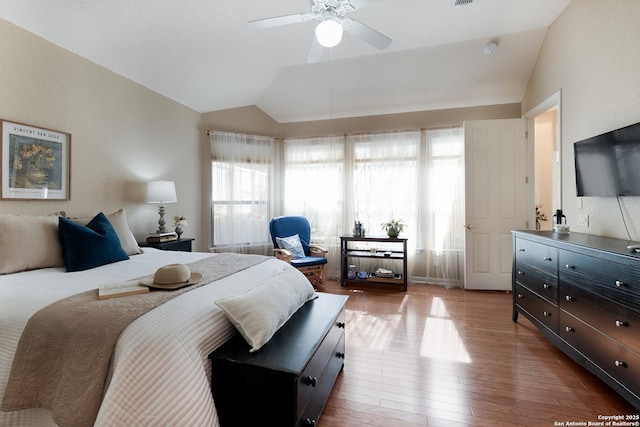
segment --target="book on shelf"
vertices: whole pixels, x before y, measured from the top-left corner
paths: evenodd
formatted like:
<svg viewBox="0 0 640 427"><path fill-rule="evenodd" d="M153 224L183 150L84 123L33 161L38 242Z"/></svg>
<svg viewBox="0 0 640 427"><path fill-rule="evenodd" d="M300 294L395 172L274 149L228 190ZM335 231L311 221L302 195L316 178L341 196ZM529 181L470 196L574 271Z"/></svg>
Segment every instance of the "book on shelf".
<svg viewBox="0 0 640 427"><path fill-rule="evenodd" d="M147 237L147 242L158 243L166 242L171 241L177 240L178 236L175 232L166 232L168 233L164 233L152 234Z"/></svg>
<svg viewBox="0 0 640 427"><path fill-rule="evenodd" d="M101 300L126 296L131 295L140 294L149 292L149 288L145 286L139 285L137 280L128 282L101 286L98 289L98 298Z"/></svg>
<svg viewBox="0 0 640 427"><path fill-rule="evenodd" d="M375 276L377 277L384 278L392 278L394 277L394 273L393 270L386 269L382 268L378 268L375 272Z"/></svg>

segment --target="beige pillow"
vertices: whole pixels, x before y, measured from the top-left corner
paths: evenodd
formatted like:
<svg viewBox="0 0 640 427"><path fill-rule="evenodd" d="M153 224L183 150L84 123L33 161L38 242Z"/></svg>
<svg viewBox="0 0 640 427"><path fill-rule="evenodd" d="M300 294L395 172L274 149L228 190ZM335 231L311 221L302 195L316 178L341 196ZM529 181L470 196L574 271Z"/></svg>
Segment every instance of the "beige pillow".
<svg viewBox="0 0 640 427"><path fill-rule="evenodd" d="M124 251L129 255L134 255L142 252L134 236L129 227L126 215L126 211L123 209L119 209L119 210L110 214L105 214L118 236L121 245ZM69 218L74 221L83 225L85 225L89 223L93 217L87 218Z"/></svg>
<svg viewBox="0 0 640 427"><path fill-rule="evenodd" d="M58 235L58 216L35 216L0 214L0 275L34 269L64 266L61 246Z"/></svg>
<svg viewBox="0 0 640 427"><path fill-rule="evenodd" d="M263 282L255 288L246 293L216 301L217 305L224 311L228 318L245 339L251 348L250 352L256 351L269 341L281 326L307 301L314 298L315 294L313 287L305 276L293 267Z"/></svg>

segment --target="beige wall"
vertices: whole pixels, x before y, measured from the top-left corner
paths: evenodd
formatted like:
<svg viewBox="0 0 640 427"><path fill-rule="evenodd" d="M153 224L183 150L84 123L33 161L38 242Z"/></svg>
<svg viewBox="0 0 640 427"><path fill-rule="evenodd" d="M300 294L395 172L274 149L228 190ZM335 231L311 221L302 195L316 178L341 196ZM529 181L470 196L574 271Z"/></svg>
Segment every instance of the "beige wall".
<svg viewBox="0 0 640 427"><path fill-rule="evenodd" d="M200 114L56 46L5 21L0 20L0 119L72 133L71 201L24 201L0 200L0 213L47 214L63 209L72 215L91 215L101 211L110 212L122 207L126 208L132 230L139 240L157 228L157 206L144 203L145 182L154 179L175 180L179 203L167 205L167 216L178 214L186 216L191 224L184 235L198 237L196 248L206 248L206 242L201 236L202 220L200 206L201 183L199 122Z"/></svg>
<svg viewBox="0 0 640 427"><path fill-rule="evenodd" d="M522 104L522 111L526 112L559 90L562 90L562 206L572 230L627 239L627 233L615 198L576 198L573 142L640 121L640 50L637 45L640 38L640 0L574 0L552 25L547 34ZM632 239L640 240L640 197L623 197L621 202ZM577 217L580 213L589 215L589 227L577 226Z"/></svg>

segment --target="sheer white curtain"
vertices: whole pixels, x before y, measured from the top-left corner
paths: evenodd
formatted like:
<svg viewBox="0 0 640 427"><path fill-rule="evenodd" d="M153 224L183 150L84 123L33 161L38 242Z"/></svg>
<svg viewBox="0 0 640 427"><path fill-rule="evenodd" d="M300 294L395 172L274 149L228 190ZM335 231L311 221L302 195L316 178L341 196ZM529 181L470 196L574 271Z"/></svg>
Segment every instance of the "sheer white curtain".
<svg viewBox="0 0 640 427"><path fill-rule="evenodd" d="M322 137L303 139L288 139L284 141L283 215L303 215L310 221L312 242L329 249L327 272L328 277L337 277L339 273L339 237L342 233L342 216L344 204L344 137Z"/></svg>
<svg viewBox="0 0 640 427"><path fill-rule="evenodd" d="M347 143L350 152L353 153L350 168L352 172L352 181L350 185L348 196L353 202L348 216L351 221L360 221L369 236L385 236L386 232L381 229L381 223L402 219L407 226L400 236L408 238L409 272L413 269L416 239L419 229L418 218L420 186L418 168L420 145L420 131L411 131L347 136ZM372 272L379 267L394 269L389 260L374 260L371 265L363 267Z"/></svg>
<svg viewBox="0 0 640 427"><path fill-rule="evenodd" d="M423 235L424 249L418 256L422 258L420 264L424 269L424 276L428 282L443 284L449 286L461 286L463 281L464 261L464 136L462 128L426 130L424 134L426 145L426 153L425 195L423 207ZM416 272L417 277L423 272Z"/></svg>
<svg viewBox="0 0 640 427"><path fill-rule="evenodd" d="M229 251L243 253L252 253L271 254L268 223L272 215L271 205L273 189L274 138L222 132L215 132L210 135L211 155L211 245L215 251Z"/></svg>

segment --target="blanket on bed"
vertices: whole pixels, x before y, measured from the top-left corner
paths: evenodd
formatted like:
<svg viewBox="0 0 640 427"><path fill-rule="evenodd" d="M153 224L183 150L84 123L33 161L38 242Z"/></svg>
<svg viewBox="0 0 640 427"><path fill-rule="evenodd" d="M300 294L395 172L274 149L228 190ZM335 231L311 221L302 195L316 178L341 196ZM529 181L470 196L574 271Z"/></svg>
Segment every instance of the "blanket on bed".
<svg viewBox="0 0 640 427"><path fill-rule="evenodd" d="M155 307L185 292L210 283L272 258L259 255L242 255L225 253L188 264L191 271L203 273L203 279L199 284L173 291L156 291L145 294L102 300L98 299L97 290L88 291L53 303L34 314L28 323L22 335L14 358L1 409L8 410L41 407L51 410L55 422L61 426L78 427L93 425L99 408L107 379L112 352L121 333L131 322Z"/></svg>

